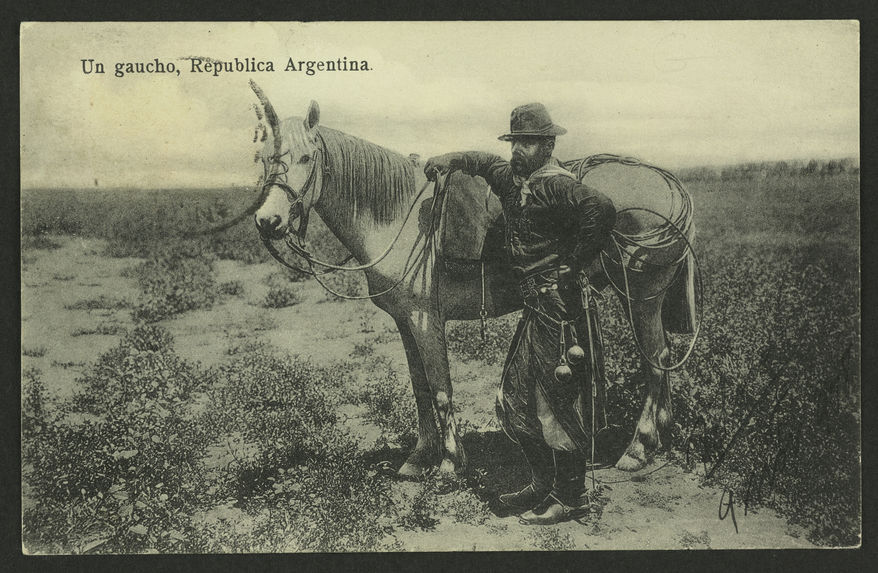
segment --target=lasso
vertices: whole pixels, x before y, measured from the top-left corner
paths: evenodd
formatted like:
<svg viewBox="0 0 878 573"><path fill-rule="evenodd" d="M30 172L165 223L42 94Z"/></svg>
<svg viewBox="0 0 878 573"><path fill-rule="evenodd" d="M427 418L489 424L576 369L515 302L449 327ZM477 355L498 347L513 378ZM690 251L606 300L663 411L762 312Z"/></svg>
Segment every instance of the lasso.
<svg viewBox="0 0 878 573"><path fill-rule="evenodd" d="M649 365L659 371L666 372L677 370L685 364L694 349L702 323L703 312L698 312L691 342L681 361L668 367L656 363L646 353L640 343L634 324L631 302L641 302L653 299L665 293L676 282L680 267L667 285L657 292L640 299L632 299L628 278L628 267L624 259L624 247L631 246L646 250L658 250L668 248L681 237L687 247L678 259L669 263L655 263L640 257L641 264L660 267L668 267L681 264L690 252L697 271L697 298L703 310L703 287L700 263L692 245L681 226L687 226L691 218L692 208L691 199L676 176L660 168L643 163L636 159L606 154L587 157L571 164L567 167L576 174L579 181L591 169L601 164L612 162L649 168L663 177L670 188L677 187L683 200L676 222L651 209L639 207L631 207L619 210L617 214L632 211L646 212L656 216L666 223L637 235L628 235L614 229L610 235L619 260L614 259L612 255L603 250L600 254L601 265L610 284L626 301L627 315L637 350ZM606 266L607 259L619 265L622 271L624 290L613 280ZM628 252L629 260L636 258L634 254Z"/></svg>

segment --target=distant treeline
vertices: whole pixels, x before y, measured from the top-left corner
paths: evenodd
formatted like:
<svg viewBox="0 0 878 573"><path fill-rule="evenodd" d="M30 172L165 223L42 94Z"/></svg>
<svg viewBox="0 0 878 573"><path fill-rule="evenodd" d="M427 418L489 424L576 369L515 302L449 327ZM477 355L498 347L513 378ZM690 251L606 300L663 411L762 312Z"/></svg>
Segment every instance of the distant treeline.
<svg viewBox="0 0 878 573"><path fill-rule="evenodd" d="M841 174L859 175L859 166L858 161L852 158L843 159L798 161L752 162L722 167L699 167L678 169L677 174L682 181L722 181L745 180L788 177L792 175L817 176L831 176Z"/></svg>

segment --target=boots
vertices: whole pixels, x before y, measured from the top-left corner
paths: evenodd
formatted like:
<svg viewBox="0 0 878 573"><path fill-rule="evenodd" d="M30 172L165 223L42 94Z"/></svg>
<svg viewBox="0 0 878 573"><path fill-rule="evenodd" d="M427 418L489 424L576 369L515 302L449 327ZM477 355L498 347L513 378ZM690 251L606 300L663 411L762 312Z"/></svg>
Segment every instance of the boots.
<svg viewBox="0 0 878 573"><path fill-rule="evenodd" d="M530 510L520 515L520 520L523 524L536 525L548 525L579 518L587 514L588 510L587 504L583 497L585 490L586 459L579 451L567 451L553 450L555 471L555 477L552 491L542 500Z"/></svg>
<svg viewBox="0 0 878 573"><path fill-rule="evenodd" d="M517 436L519 444L532 472L532 482L519 492L504 494L499 497L500 509L503 513L509 515L524 512L538 504L548 495L552 488L552 476L554 465L552 449L542 441L519 434Z"/></svg>

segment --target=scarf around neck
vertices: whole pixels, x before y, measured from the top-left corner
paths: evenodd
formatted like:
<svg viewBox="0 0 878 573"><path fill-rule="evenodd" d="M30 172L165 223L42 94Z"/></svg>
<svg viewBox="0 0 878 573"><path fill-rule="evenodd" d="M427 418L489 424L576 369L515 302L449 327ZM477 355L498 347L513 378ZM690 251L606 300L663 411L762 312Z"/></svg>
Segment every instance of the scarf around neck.
<svg viewBox="0 0 878 573"><path fill-rule="evenodd" d="M513 175L513 180L515 185L521 188L521 198L520 205L524 206L528 196L532 195L531 185L540 179L558 175L569 177L575 180L575 175L562 167L560 163L555 157L551 157L547 163L535 171L526 179L518 175Z"/></svg>

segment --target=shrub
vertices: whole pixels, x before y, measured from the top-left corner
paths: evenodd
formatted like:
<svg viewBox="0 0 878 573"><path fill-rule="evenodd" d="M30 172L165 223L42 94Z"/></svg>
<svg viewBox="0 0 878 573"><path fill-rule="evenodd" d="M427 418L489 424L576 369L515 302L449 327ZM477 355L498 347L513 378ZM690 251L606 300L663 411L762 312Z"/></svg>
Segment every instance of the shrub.
<svg viewBox="0 0 878 573"><path fill-rule="evenodd" d="M23 346L21 351L22 355L30 357L37 357L37 358L45 356L47 351L46 347L42 346L26 347Z"/></svg>
<svg viewBox="0 0 878 573"><path fill-rule="evenodd" d="M374 354L374 345L368 342L364 343L356 343L351 353L351 358L359 358L364 359L369 357Z"/></svg>
<svg viewBox="0 0 878 573"><path fill-rule="evenodd" d="M571 535L565 532L563 533L558 529L554 527L535 527L531 533L531 539L535 548L545 551L567 551L576 549L575 543Z"/></svg>
<svg viewBox="0 0 878 573"><path fill-rule="evenodd" d="M684 549L693 549L700 546L709 549L711 540L709 534L706 530L702 530L699 534L694 534L685 529L684 531L679 537L680 543Z"/></svg>
<svg viewBox="0 0 878 573"><path fill-rule="evenodd" d="M321 368L303 360L285 358L256 351L241 357L218 369L219 384L210 391L210 407L205 422L227 435L240 435L244 445L234 453L228 471L227 493L254 512L268 507L276 528L286 530L285 539L294 540L297 550L328 551L355 551L376 550L386 534L392 505L388 498L388 485L366 461L353 440L337 423L337 401L331 397L349 374L349 367ZM201 538L199 550L213 551L215 539Z"/></svg>
<svg viewBox="0 0 878 573"><path fill-rule="evenodd" d="M246 335L241 335L237 336L229 336L226 351L227 355L232 356L244 353L259 352L271 352L271 348L269 344L261 339Z"/></svg>
<svg viewBox="0 0 878 573"><path fill-rule="evenodd" d="M454 322L448 326L446 337L449 350L457 354L466 360L477 360L493 365L500 364L504 361L510 345L520 314L514 314L488 320L486 326L486 339L482 342L480 321L466 321Z"/></svg>
<svg viewBox="0 0 878 573"><path fill-rule="evenodd" d="M224 282L219 285L219 290L223 295L232 296L242 296L244 293L244 286L242 282L237 280L235 281L230 281Z"/></svg>
<svg viewBox="0 0 878 573"><path fill-rule="evenodd" d="M130 308L131 304L127 300L116 297L100 295L98 297L87 299L83 299L75 303L63 306L68 310L118 310Z"/></svg>
<svg viewBox="0 0 878 573"><path fill-rule="evenodd" d="M725 255L720 266L708 262L706 269L711 277L706 300L718 302L706 307L701 341L680 376L673 397L675 415L681 430L679 447L697 450L715 483L731 491L740 504L773 506L793 521L810 526L812 541L834 545L855 545L859 539L859 423L856 398L857 300L857 292L849 287L854 266L849 255L821 248L822 254L762 247L748 249L735 256Z"/></svg>
<svg viewBox="0 0 878 573"><path fill-rule="evenodd" d="M23 453L32 451L33 440L27 439L38 435L42 430L42 426L46 417L46 409L48 400L45 387L42 378L42 374L39 369L31 367L26 369L22 372L22 387L23 395L21 408L22 418ZM26 455L23 457L31 457Z"/></svg>
<svg viewBox="0 0 878 573"><path fill-rule="evenodd" d="M75 337L87 335L115 335L124 334L126 331L125 327L119 324L101 323L97 327L91 328L83 328L77 329L71 332L71 336Z"/></svg>
<svg viewBox="0 0 878 573"><path fill-rule="evenodd" d="M406 497L402 505L403 511L397 513L397 523L405 530L433 530L439 521L435 516L438 503L438 496L435 480L428 477L418 484L415 494L410 497Z"/></svg>
<svg viewBox="0 0 878 573"><path fill-rule="evenodd" d="M256 448L252 456L237 461L240 485L246 489L245 482L262 483L276 471L326 451L326 438L336 431L335 403L330 399L327 390L335 388L339 381L331 379L340 372L320 368L308 362L283 358L261 352L246 354L219 368L217 375L221 383L210 390L211 408L208 414L208 424L227 434L240 433L246 443L254 444Z"/></svg>
<svg viewBox="0 0 878 573"><path fill-rule="evenodd" d="M61 244L45 235L41 234L34 235L26 234L21 237L21 250L52 250L60 248Z"/></svg>
<svg viewBox="0 0 878 573"><path fill-rule="evenodd" d="M350 297L361 296L366 292L364 275L360 272L353 272L339 271L333 273L327 274L320 277L320 281L337 293ZM332 301L336 301L347 300L340 296L334 294L328 290L324 290L324 294L325 300Z"/></svg>
<svg viewBox="0 0 878 573"><path fill-rule="evenodd" d="M292 286L271 286L262 305L264 308L282 308L292 306L298 304L302 301L302 297L298 289Z"/></svg>
<svg viewBox="0 0 878 573"><path fill-rule="evenodd" d="M161 256L155 257L139 265L134 272L139 284L142 294L134 313L135 319L153 322L190 310L202 308L210 308L218 295L218 289L215 283L213 261L208 258L189 258L181 253L167 253Z"/></svg>
<svg viewBox="0 0 878 573"><path fill-rule="evenodd" d="M362 404L366 407L365 419L379 427L385 440L400 443L407 443L414 440L417 419L411 392L411 387L407 380L402 381L387 359L382 359L371 362L368 380L354 397L357 402Z"/></svg>
<svg viewBox="0 0 878 573"><path fill-rule="evenodd" d="M206 428L198 423L188 408L192 392L205 386L205 374L177 357L169 346L170 335L154 327L139 327L123 339L117 347L100 356L96 365L79 381L84 390L71 403L50 413L35 406L37 399L28 400L23 456L27 469L23 475L35 496L35 504L24 511L23 539L29 550L137 552L149 549L172 551L183 549L188 531L188 510L204 491L198 460L209 438Z"/></svg>
<svg viewBox="0 0 878 573"><path fill-rule="evenodd" d="M334 434L327 443L328 447L323 455L285 471L280 471L271 482L271 489L260 497L258 506L268 505L279 522L288 524L299 550L324 552L381 550L383 542L392 529L393 504L390 498L389 482L368 465L354 443L345 434Z"/></svg>

